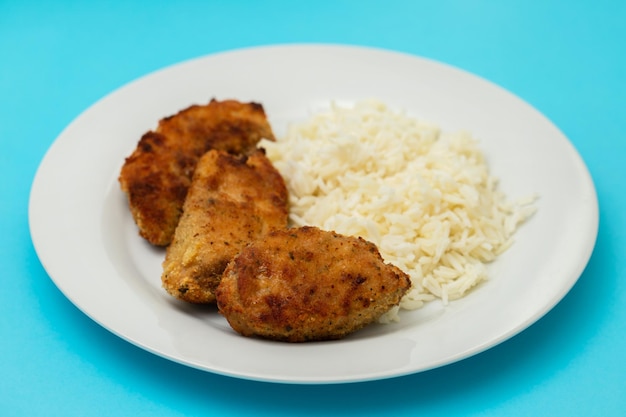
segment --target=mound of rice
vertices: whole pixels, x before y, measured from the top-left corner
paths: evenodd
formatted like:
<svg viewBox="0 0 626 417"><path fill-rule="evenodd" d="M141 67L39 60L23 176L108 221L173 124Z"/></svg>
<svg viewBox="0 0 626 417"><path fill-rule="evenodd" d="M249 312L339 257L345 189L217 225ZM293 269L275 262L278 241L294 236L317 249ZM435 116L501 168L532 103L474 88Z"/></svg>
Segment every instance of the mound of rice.
<svg viewBox="0 0 626 417"><path fill-rule="evenodd" d="M393 263L411 276L413 287L400 304L400 309L417 309L428 301L438 298L444 303L461 297L487 277L486 263L492 261L510 246L515 229L533 213L532 199L512 203L497 189L497 179L490 175L488 167L476 141L468 133L442 134L439 128L391 110L382 103L370 99L349 107L332 104L329 110L315 115L306 122L290 126L287 135L276 142L262 141L268 156L285 179L290 195L290 220L295 226L310 225L348 235L360 236L376 244L386 262ZM386 321L397 319L397 308L385 316Z"/></svg>

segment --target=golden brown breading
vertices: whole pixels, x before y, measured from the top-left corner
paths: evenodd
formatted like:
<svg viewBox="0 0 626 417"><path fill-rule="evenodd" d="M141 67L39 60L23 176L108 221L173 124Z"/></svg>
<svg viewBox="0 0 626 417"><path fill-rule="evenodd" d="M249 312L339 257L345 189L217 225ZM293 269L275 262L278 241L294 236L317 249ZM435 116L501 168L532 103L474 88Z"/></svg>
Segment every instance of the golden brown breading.
<svg viewBox="0 0 626 417"><path fill-rule="evenodd" d="M211 150L202 157L198 163L184 206L182 215L171 244L167 249L162 280L164 288L173 296L192 303L210 303L215 301L214 292L229 261L248 243L276 229L288 227L288 194L282 177L267 158L263 150L259 149L250 156L234 156L221 151Z"/></svg>
<svg viewBox="0 0 626 417"><path fill-rule="evenodd" d="M337 339L357 330L376 320L393 306L398 304L411 285L409 276L391 264L385 264L375 245L361 238L349 237L311 227L278 230L244 248L229 264L216 291L218 308L234 330L245 336L257 336L265 338L291 342Z"/></svg>
<svg viewBox="0 0 626 417"><path fill-rule="evenodd" d="M140 140L135 150L125 161L119 177L121 188L127 195L131 212L142 236L154 245L164 246L170 243L180 216L185 197L198 159L209 149L216 149L235 154L247 154L256 149L256 144L263 138L274 140L274 136L261 105L256 103L243 103L233 100L220 101L212 100L208 105L195 105L181 111L177 114L160 120L156 130L147 132Z"/></svg>

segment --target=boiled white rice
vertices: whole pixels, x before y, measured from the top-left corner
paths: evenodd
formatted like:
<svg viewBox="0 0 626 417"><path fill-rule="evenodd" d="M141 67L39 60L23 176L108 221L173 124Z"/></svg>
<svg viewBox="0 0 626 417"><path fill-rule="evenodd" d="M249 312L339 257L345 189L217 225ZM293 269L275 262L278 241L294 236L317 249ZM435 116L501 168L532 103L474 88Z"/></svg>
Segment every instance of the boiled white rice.
<svg viewBox="0 0 626 417"><path fill-rule="evenodd" d="M400 309L416 309L437 297L445 303L461 297L487 277L486 263L491 262L511 245L514 232L534 211L532 198L518 202L509 202L497 186L498 180L489 174L489 169L476 141L467 133L444 134L434 125L421 122L402 113L393 111L379 101L369 100L350 106L331 105L329 110L313 115L310 120L290 126L286 135L276 142L262 141L268 156L284 177L290 194L290 220L295 226L311 225L349 235L360 236L376 244L385 260L396 265L410 275L413 287L400 304ZM383 320L396 320L398 309L394 309Z"/></svg>

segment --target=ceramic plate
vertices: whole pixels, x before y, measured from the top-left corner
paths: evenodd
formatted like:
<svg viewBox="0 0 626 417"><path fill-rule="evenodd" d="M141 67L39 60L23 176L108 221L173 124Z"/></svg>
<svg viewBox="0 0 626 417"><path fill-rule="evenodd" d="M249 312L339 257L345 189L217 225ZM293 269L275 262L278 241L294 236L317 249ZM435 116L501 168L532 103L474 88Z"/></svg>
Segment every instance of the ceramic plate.
<svg viewBox="0 0 626 417"><path fill-rule="evenodd" d="M594 246L599 221L596 193L587 168L570 142L549 120L519 98L491 83L459 69L411 55L369 48L328 45L286 45L246 49L207 56L159 70L118 89L83 112L57 138L41 163L32 187L29 213L32 238L41 262L58 288L84 313L118 336L149 351L182 364L220 374L256 380L297 383L329 383L363 381L405 375L441 366L481 352L515 335L539 319L565 296L583 271ZM490 280L462 299L444 306L435 301L420 310L404 314L399 324L373 325L340 341L300 344L289 344L245 338L235 334L214 307L201 308L176 302L159 286L163 251L150 246L139 237L117 181L120 167L143 133L155 127L158 120L190 105L206 103L212 98L261 102L278 137L290 123L308 117L313 110L334 100L348 103L373 97L442 127L443 131L467 130L479 140L492 172L509 198L538 193L537 212L516 234L514 245L489 267Z"/></svg>

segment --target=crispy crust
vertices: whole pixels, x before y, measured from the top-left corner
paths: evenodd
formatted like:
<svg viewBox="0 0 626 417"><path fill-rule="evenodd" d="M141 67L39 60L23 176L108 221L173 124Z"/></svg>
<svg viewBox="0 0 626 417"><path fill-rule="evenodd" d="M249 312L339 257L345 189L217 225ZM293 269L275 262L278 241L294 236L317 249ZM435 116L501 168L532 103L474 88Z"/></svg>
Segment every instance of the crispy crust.
<svg viewBox="0 0 626 417"><path fill-rule="evenodd" d="M411 285L409 276L393 265L385 264L375 245L360 238L349 237L311 227L276 231L244 248L229 264L216 291L218 308L234 330L245 336L253 336L290 342L301 342L318 340L339 339L375 321L392 307L398 304Z"/></svg>
<svg viewBox="0 0 626 417"><path fill-rule="evenodd" d="M221 151L211 150L204 155L198 163L184 206L183 213L171 244L167 249L162 278L163 287L174 297L193 303L210 303L215 301L214 292L229 261L248 243L267 234L272 230L286 228L288 220L288 194L282 177L267 158L261 149L249 156L234 156Z"/></svg>
<svg viewBox="0 0 626 417"><path fill-rule="evenodd" d="M160 120L157 129L143 135L134 151L125 161L119 177L121 189L126 193L132 215L139 229L139 234L154 245L165 246L170 243L181 214L183 205L197 161L206 152L212 148L235 154L248 154L256 149L257 143L263 138L274 140L274 136L261 105L256 103L243 103L233 100L220 101L212 100L206 105L194 105L174 115Z"/></svg>

